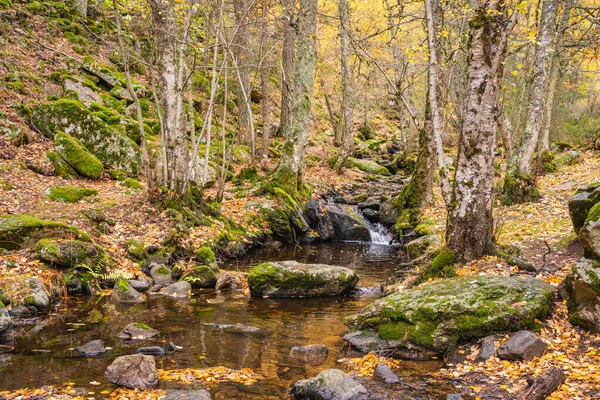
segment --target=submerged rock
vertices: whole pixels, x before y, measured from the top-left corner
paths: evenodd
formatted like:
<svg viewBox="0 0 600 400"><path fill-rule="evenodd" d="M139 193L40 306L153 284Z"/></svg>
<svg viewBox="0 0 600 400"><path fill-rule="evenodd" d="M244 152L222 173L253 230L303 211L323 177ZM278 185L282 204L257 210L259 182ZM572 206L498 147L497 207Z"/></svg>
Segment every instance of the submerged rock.
<svg viewBox="0 0 600 400"><path fill-rule="evenodd" d="M161 356L165 355L165 351L162 347L156 346L149 346L145 347L142 347L138 348L136 352L139 354L149 355L154 356Z"/></svg>
<svg viewBox="0 0 600 400"><path fill-rule="evenodd" d="M321 364L326 361L329 352L328 348L324 345L318 344L311 344L313 345L297 346L293 346L290 350L290 357L294 359L302 361L312 365L317 365Z"/></svg>
<svg viewBox="0 0 600 400"><path fill-rule="evenodd" d="M75 349L78 353L85 357L94 357L105 353L106 349L102 340L94 340L76 348Z"/></svg>
<svg viewBox="0 0 600 400"><path fill-rule="evenodd" d="M565 288L569 298L567 304L569 308L570 320L573 323L589 330L595 333L600 333L600 263L582 257L573 267L564 280Z"/></svg>
<svg viewBox="0 0 600 400"><path fill-rule="evenodd" d="M548 347L548 344L543 341L533 332L523 330L514 334L506 341L499 346L498 351L498 358L506 360L511 360L528 361L536 357L542 356Z"/></svg>
<svg viewBox="0 0 600 400"><path fill-rule="evenodd" d="M363 351L394 351L396 356L413 358L434 353L442 353L455 347L459 341L477 339L493 333L527 328L535 323L535 319L543 319L550 311L553 294L553 288L539 280L485 275L483 276L453 278L394 293L373 303L345 321L351 331L344 338Z"/></svg>
<svg viewBox="0 0 600 400"><path fill-rule="evenodd" d="M249 335L257 334L262 333L260 329L254 326L239 324L240 323L234 324L226 324L210 323L206 323L203 325L219 329L224 332L229 333Z"/></svg>
<svg viewBox="0 0 600 400"><path fill-rule="evenodd" d="M328 369L323 371L313 378L297 381L291 388L290 392L295 399L324 400L363 400L368 398L368 393L365 387L338 369Z"/></svg>
<svg viewBox="0 0 600 400"><path fill-rule="evenodd" d="M263 263L253 268L248 276L248 284L252 295L260 297L306 297L340 295L352 290L358 282L359 278L354 271L347 268L322 264L304 264L293 261L280 261Z"/></svg>
<svg viewBox="0 0 600 400"><path fill-rule="evenodd" d="M327 204L325 207L334 229L336 240L361 241L370 241L370 234L364 220L358 215L356 206L352 206L336 204Z"/></svg>
<svg viewBox="0 0 600 400"><path fill-rule="evenodd" d="M145 340L159 335L159 332L149 326L142 323L131 323L126 326L118 336L120 339L127 340Z"/></svg>
<svg viewBox="0 0 600 400"><path fill-rule="evenodd" d="M145 389L154 388L158 383L158 377L154 357L146 355L136 354L117 357L105 372L105 377L110 383L132 389Z"/></svg>

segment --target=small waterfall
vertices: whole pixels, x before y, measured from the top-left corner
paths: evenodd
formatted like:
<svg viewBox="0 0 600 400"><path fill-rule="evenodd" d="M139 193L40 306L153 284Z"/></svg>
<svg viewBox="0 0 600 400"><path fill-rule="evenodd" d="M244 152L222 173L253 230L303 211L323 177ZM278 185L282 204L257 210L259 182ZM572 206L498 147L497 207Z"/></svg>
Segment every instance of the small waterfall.
<svg viewBox="0 0 600 400"><path fill-rule="evenodd" d="M372 243L377 244L385 245L389 245L392 239L387 230L383 225L379 223L373 224L368 223L367 227L368 227Z"/></svg>

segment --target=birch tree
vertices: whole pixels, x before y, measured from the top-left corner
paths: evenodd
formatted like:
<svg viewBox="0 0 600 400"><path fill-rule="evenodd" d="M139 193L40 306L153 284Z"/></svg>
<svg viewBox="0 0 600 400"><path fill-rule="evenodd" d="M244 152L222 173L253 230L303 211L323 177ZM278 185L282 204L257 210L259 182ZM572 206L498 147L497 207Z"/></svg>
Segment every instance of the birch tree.
<svg viewBox="0 0 600 400"><path fill-rule="evenodd" d="M279 134L282 135L289 127L291 116L291 95L295 65L296 29L295 31L294 22L295 9L293 0L282 0L284 6L283 13L283 36L281 66L282 85L281 94L281 108L279 128Z"/></svg>
<svg viewBox="0 0 600 400"><path fill-rule="evenodd" d="M238 108L238 126L240 141L250 145L252 156L255 152L255 139L253 135L254 130L250 128L251 120L249 112L250 72L247 65L248 63L250 42L250 33L248 17L252 3L248 0L234 0L233 2L236 25L237 24L234 42L232 47L240 78L235 86L235 93L237 98Z"/></svg>

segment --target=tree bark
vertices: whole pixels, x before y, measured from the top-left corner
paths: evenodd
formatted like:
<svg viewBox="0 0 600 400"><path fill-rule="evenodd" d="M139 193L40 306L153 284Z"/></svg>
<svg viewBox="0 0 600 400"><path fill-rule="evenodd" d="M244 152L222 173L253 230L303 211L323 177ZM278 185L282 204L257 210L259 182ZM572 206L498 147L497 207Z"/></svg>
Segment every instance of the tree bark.
<svg viewBox="0 0 600 400"><path fill-rule="evenodd" d="M294 4L292 0L283 0L284 8L284 33L282 51L282 88L281 109L279 129L280 136L288 129L291 117L291 95L295 65L296 41L296 32L293 19L294 12Z"/></svg>
<svg viewBox="0 0 600 400"><path fill-rule="evenodd" d="M342 99L341 103L339 120L340 126L340 133L342 146L340 150L336 164L335 169L339 171L344 165L348 157L353 153L354 147L354 135L353 112L352 106L353 102L352 83L352 79L349 64L350 42L347 30L349 29L349 7L348 0L339 0L339 10L340 26L339 30L341 53L341 66Z"/></svg>
<svg viewBox="0 0 600 400"><path fill-rule="evenodd" d="M540 377L535 380L531 386L527 389L522 398L526 400L544 400L554 392L561 385L565 382L566 378L562 370L557 367L553 366L544 370Z"/></svg>
<svg viewBox="0 0 600 400"><path fill-rule="evenodd" d="M309 134L312 98L316 61L316 19L318 4L318 0L300 0L300 9L298 17L298 28L297 37L298 45L295 63L295 68L292 93L290 122L287 128L283 133L285 140L283 147L282 155L273 178L276 183L288 191L289 195L297 195L302 186L302 176L304 165L304 157Z"/></svg>
<svg viewBox="0 0 600 400"><path fill-rule="evenodd" d="M149 0L152 9L153 31L155 40L157 55L156 61L162 118L164 130L167 180L166 185L177 194L181 194L184 189L186 174L189 162L189 152L185 130L181 128L181 124L184 119L183 106L183 89L180 85L180 61L178 57L178 48L176 34L179 30L175 19L172 0Z"/></svg>
<svg viewBox="0 0 600 400"><path fill-rule="evenodd" d="M262 27L261 42L262 54L260 70L262 98L262 141L261 158L264 160L268 159L270 130L269 109L270 105L269 94L269 71L265 63L268 43L269 29L267 18L268 0L262 0Z"/></svg>
<svg viewBox="0 0 600 400"><path fill-rule="evenodd" d="M528 99L527 115L524 130L509 165L504 184L505 196L504 200L506 204L511 204L531 200L538 196L533 179L534 154L538 143L544 111L544 107L554 49L554 42L559 4L559 0L544 0L542 7L540 26L536 38L536 44L533 62L532 79Z"/></svg>
<svg viewBox="0 0 600 400"><path fill-rule="evenodd" d="M89 0L75 0L75 4L76 8L81 15L85 18L87 17L88 1Z"/></svg>
<svg viewBox="0 0 600 400"><path fill-rule="evenodd" d="M501 80L505 55L507 35L516 21L516 9L509 24L507 4L499 2L477 2L474 6L474 15L470 23L470 41L467 74L467 83L466 110L459 140L459 150L451 206L448 213L446 236L447 246L455 255L455 262L465 262L482 256L492 238L492 211L494 166L493 165L499 114L498 105Z"/></svg>
<svg viewBox="0 0 600 400"><path fill-rule="evenodd" d="M250 38L249 24L247 19L248 11L251 3L247 0L233 0L235 18L237 26L237 32L232 47L239 70L240 81L235 85L235 93L237 98L238 110L238 120L237 125L241 142L250 145L252 154L254 155L254 142L255 138L251 137L250 120L248 105L250 89L250 72L246 65L248 61Z"/></svg>

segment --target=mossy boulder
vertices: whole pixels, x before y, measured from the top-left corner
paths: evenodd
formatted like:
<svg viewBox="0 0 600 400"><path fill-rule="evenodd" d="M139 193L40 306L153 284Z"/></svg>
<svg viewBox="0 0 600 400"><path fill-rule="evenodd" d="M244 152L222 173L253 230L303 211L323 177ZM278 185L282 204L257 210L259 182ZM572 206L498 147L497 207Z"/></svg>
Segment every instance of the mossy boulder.
<svg viewBox="0 0 600 400"><path fill-rule="evenodd" d="M582 153L576 150L570 150L558 156L554 161L554 162L557 167L570 166L578 164L583 161L583 157Z"/></svg>
<svg viewBox="0 0 600 400"><path fill-rule="evenodd" d="M358 159L353 157L348 157L347 162L346 160L346 165L351 168L355 168L368 173L387 176L391 175L388 169L371 160L362 159Z"/></svg>
<svg viewBox="0 0 600 400"><path fill-rule="evenodd" d="M64 159L61 155L53 151L47 152L47 157L51 162L54 168L56 174L64 179L72 180L73 179L77 179L79 175L76 170L71 167Z"/></svg>
<svg viewBox="0 0 600 400"><path fill-rule="evenodd" d="M46 198L56 201L61 201L70 203L74 203L86 197L95 195L99 192L97 190L88 188L79 188L72 186L68 185L66 186L61 186L51 187L46 190L44 194Z"/></svg>
<svg viewBox="0 0 600 400"><path fill-rule="evenodd" d="M81 66L81 69L97 77L98 78L111 88L115 86L120 85L124 83L118 73L116 73L107 68L94 63L89 61L85 61Z"/></svg>
<svg viewBox="0 0 600 400"><path fill-rule="evenodd" d="M308 224L304 218L303 212L301 207L292 196L277 186L273 188L273 193L279 202L283 207L290 221L293 225L296 230L300 233L306 233L310 229Z"/></svg>
<svg viewBox="0 0 600 400"><path fill-rule="evenodd" d="M584 256L591 259L600 260L600 203L596 203L590 210L584 223L579 232L579 236L584 249Z"/></svg>
<svg viewBox="0 0 600 400"><path fill-rule="evenodd" d="M196 251L196 258L200 264L209 266L214 272L218 273L219 269L216 258L215 254L211 248L207 246L203 246Z"/></svg>
<svg viewBox="0 0 600 400"><path fill-rule="evenodd" d="M571 322L595 333L600 333L600 263L588 259L582 258L574 265L564 281L565 287L569 297L568 305Z"/></svg>
<svg viewBox="0 0 600 400"><path fill-rule="evenodd" d="M358 282L359 278L354 271L347 268L322 264L305 264L294 261L281 261L279 262L267 262L254 267L248 276L248 283L252 296L261 297L308 297L341 295L353 289Z"/></svg>
<svg viewBox="0 0 600 400"><path fill-rule="evenodd" d="M281 209L273 207L262 206L259 212L266 220L272 233L274 239L287 243L291 243L295 240L294 232L287 214Z"/></svg>
<svg viewBox="0 0 600 400"><path fill-rule="evenodd" d="M190 283L192 287L197 288L214 288L217 282L217 276L220 270L215 271L214 269L207 265L199 265L201 266L196 266L193 270L183 275L182 280Z"/></svg>
<svg viewBox="0 0 600 400"><path fill-rule="evenodd" d="M28 215L18 214L16 215L4 215L0 216L0 248L11 249L15 249L32 246L41 239L49 237L56 238L76 238L88 242L92 242L91 237L76 227L53 221L39 219Z"/></svg>
<svg viewBox="0 0 600 400"><path fill-rule="evenodd" d="M140 168L140 152L138 146L128 137L115 132L102 120L76 100L60 99L53 102L39 105L32 108L31 124L47 137L54 138L57 131L62 131L78 140L108 168L113 169L120 169L130 175L136 175Z"/></svg>
<svg viewBox="0 0 600 400"><path fill-rule="evenodd" d="M9 142L15 146L19 146L24 145L29 143L29 137L26 132L17 125L7 120L5 120L0 117L0 135L6 138Z"/></svg>
<svg viewBox="0 0 600 400"><path fill-rule="evenodd" d="M433 253L434 251L438 249L440 242L436 235L425 235L411 241L405 244L405 249L408 256L411 261L425 255Z"/></svg>
<svg viewBox="0 0 600 400"><path fill-rule="evenodd" d="M115 283L110 299L111 302L119 304L124 303L140 303L144 301L143 296L130 285L127 280L123 279L118 279Z"/></svg>
<svg viewBox="0 0 600 400"><path fill-rule="evenodd" d="M438 354L451 351L461 342L481 338L497 332L514 331L534 327L536 319L541 319L548 315L552 306L553 288L540 280L488 275L483 276L452 278L394 293L373 303L346 320L350 333L344 337L362 351L372 351L385 352L408 358L417 358L434 353Z"/></svg>
<svg viewBox="0 0 600 400"><path fill-rule="evenodd" d="M329 218L333 226L335 234L334 237L335 240L350 241L370 241L370 233L365 221L358 215L358 210L356 206L352 206L339 204L326 204L325 207Z"/></svg>
<svg viewBox="0 0 600 400"><path fill-rule="evenodd" d="M103 248L97 245L92 243L75 240L43 239L36 243L35 247L36 255L42 260L57 266L65 268L73 267L82 264L95 268L99 270L107 263L109 259Z"/></svg>
<svg viewBox="0 0 600 400"><path fill-rule="evenodd" d="M572 221L575 233L578 234L580 230L583 226L588 216L589 211L596 203L600 202L600 181L577 189L568 202L569 214Z"/></svg>
<svg viewBox="0 0 600 400"><path fill-rule="evenodd" d="M126 244L127 248L127 253L135 259L141 261L145 260L151 255L159 251L159 247L151 243L141 240L133 239L129 239Z"/></svg>
<svg viewBox="0 0 600 400"><path fill-rule="evenodd" d="M104 167L101 161L91 153L77 140L61 131L57 131L54 142L55 151L59 155L76 171L83 176L93 179L99 179L102 175Z"/></svg>

